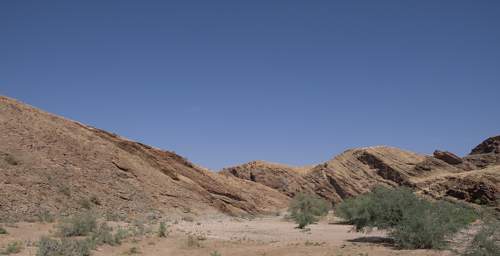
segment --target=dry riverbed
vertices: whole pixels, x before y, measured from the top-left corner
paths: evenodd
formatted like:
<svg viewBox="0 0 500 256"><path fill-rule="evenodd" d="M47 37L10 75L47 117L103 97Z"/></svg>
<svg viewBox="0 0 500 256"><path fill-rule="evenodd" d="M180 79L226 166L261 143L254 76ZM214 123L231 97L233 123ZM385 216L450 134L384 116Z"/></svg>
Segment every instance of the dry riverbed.
<svg viewBox="0 0 500 256"><path fill-rule="evenodd" d="M309 226L309 230L304 231L295 228L295 224L287 221L278 216L250 219L245 219L219 216L211 218L203 219L174 220L167 222L169 233L166 238L157 237L158 224L147 225L148 232L142 235L128 238L120 246L100 246L92 254L96 256L123 255L194 256L208 256L215 250L223 256L282 256L286 255L309 256L331 256L402 255L453 255L449 252L445 251L415 250L398 250L392 247L384 237L384 233L376 231L367 234L352 232L352 226L337 224L332 224L333 220L326 219L317 224ZM9 233L5 235L0 235L0 247L6 246L9 242L20 241L24 247L20 253L12 255L36 255L36 241L43 235L54 235L54 224L30 223L15 223L5 227ZM109 223L113 225L127 225L124 223Z"/></svg>

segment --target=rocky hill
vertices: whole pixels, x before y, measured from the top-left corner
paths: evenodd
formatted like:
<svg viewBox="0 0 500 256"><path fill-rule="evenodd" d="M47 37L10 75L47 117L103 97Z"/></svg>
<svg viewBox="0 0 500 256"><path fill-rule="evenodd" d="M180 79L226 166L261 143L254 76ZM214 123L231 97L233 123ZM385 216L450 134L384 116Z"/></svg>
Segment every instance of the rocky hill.
<svg viewBox="0 0 500 256"><path fill-rule="evenodd" d="M349 197L368 192L376 185L395 186L408 186L413 188L419 193L431 196L435 198L445 198L462 200L474 203L487 204L498 208L500 195L500 156L498 147L500 136L487 139L473 150L471 154L463 158L446 151L435 151L433 156L422 155L392 147L383 146L360 148L348 150L328 161L301 173L294 172L292 167L286 168L274 165L266 165L246 164L229 168L224 170L225 174L263 184L278 190L290 196L297 192L314 193L334 203ZM286 186L289 182L293 186ZM286 177L292 177L288 181Z"/></svg>
<svg viewBox="0 0 500 256"><path fill-rule="evenodd" d="M234 215L241 214L253 214L275 211L286 207L290 198L299 192L314 193L334 203L368 191L377 185L412 187L419 193L437 198L446 198L499 207L500 189L500 136L489 138L473 149L469 155L461 158L448 151L435 151L431 157L387 146L369 147L348 150L326 162L315 166L298 168L260 161L256 161L228 168L218 173L199 167L177 154L125 139L117 135L53 115L6 97L0 97L0 220L34 218L46 214L69 214L87 207L105 213L124 217L140 214L193 214L222 213Z"/></svg>
<svg viewBox="0 0 500 256"><path fill-rule="evenodd" d="M214 173L199 167L173 152L165 151L125 139L116 135L44 112L6 97L0 97L0 219L32 218L42 214L50 213L54 214L69 213L85 208L91 207L103 212L125 216L142 213L147 214L166 212L173 214L187 213L194 214L212 212L221 212L229 214L257 213L275 210L286 206L288 197L266 186Z"/></svg>

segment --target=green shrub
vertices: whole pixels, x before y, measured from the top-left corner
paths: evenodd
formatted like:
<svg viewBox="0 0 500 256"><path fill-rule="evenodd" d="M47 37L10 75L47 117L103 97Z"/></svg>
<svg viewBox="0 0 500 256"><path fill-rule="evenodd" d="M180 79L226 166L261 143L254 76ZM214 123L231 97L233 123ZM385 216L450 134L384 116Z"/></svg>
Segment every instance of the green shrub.
<svg viewBox="0 0 500 256"><path fill-rule="evenodd" d="M62 221L62 222L58 227L58 234L64 237L81 236L85 236L92 232L96 231L97 225L97 219L92 213L88 212L84 212L73 216L66 219Z"/></svg>
<svg viewBox="0 0 500 256"><path fill-rule="evenodd" d="M18 241L14 241L7 244L7 245L4 249L0 251L0 255L8 255L18 253L23 249L23 247L22 243Z"/></svg>
<svg viewBox="0 0 500 256"><path fill-rule="evenodd" d="M166 237L167 235L167 230L165 222L160 222L160 224L158 232L158 236L161 237Z"/></svg>
<svg viewBox="0 0 500 256"><path fill-rule="evenodd" d="M493 219L486 219L478 233L474 237L471 243L467 248L463 255L468 256L495 256L499 254L500 250L500 221L496 219L492 218Z"/></svg>
<svg viewBox="0 0 500 256"><path fill-rule="evenodd" d="M8 234L7 230L1 226L0 227L0 235L3 234Z"/></svg>
<svg viewBox="0 0 500 256"><path fill-rule="evenodd" d="M329 209L328 204L326 201L316 196L307 194L299 193L292 200L289 207L288 212L290 213L290 217L298 224L298 228L302 229L308 225L317 222L319 217L327 214Z"/></svg>
<svg viewBox="0 0 500 256"><path fill-rule="evenodd" d="M88 239L81 240L64 238L61 240L52 239L47 237L42 237L38 243L38 247L37 251L36 256L90 256L92 247Z"/></svg>
<svg viewBox="0 0 500 256"><path fill-rule="evenodd" d="M478 217L476 212L471 209L464 206L442 201L433 202L417 197L409 188L402 188L390 189L382 187L377 187L371 192L354 198L348 199L338 205L335 210L335 214L353 224L357 231L368 230L375 228L388 230L388 235L393 238L396 245L402 248L410 249L423 248L443 248L445 245L446 238L464 228Z"/></svg>

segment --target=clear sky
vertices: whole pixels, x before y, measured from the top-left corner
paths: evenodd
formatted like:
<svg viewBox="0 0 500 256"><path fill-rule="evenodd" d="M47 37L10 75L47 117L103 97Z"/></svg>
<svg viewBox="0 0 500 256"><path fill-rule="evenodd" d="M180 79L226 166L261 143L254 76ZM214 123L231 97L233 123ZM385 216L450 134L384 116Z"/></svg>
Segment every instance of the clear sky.
<svg viewBox="0 0 500 256"><path fill-rule="evenodd" d="M187 1L38 1L0 0L0 93L54 113L95 126L150 145L174 151L203 166L214 169L258 159L297 165L320 163L348 148L384 144L430 154L435 149L446 149L462 155L487 137L500 134L500 1L493 0L343 1Z"/></svg>

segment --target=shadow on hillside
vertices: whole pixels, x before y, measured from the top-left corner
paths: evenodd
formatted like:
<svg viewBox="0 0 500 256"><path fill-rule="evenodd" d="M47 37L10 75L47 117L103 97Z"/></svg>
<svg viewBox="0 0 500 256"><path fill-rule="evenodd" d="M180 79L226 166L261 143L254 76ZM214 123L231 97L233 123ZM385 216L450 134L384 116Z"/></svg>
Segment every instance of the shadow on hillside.
<svg viewBox="0 0 500 256"><path fill-rule="evenodd" d="M368 236L364 237L361 237L353 239L347 240L348 242L359 243L368 243L381 245L389 247L394 247L394 243L393 239L385 237L375 236Z"/></svg>
<svg viewBox="0 0 500 256"><path fill-rule="evenodd" d="M331 221L327 223L330 225L352 225L352 223L348 221L340 220L334 220L336 221Z"/></svg>

